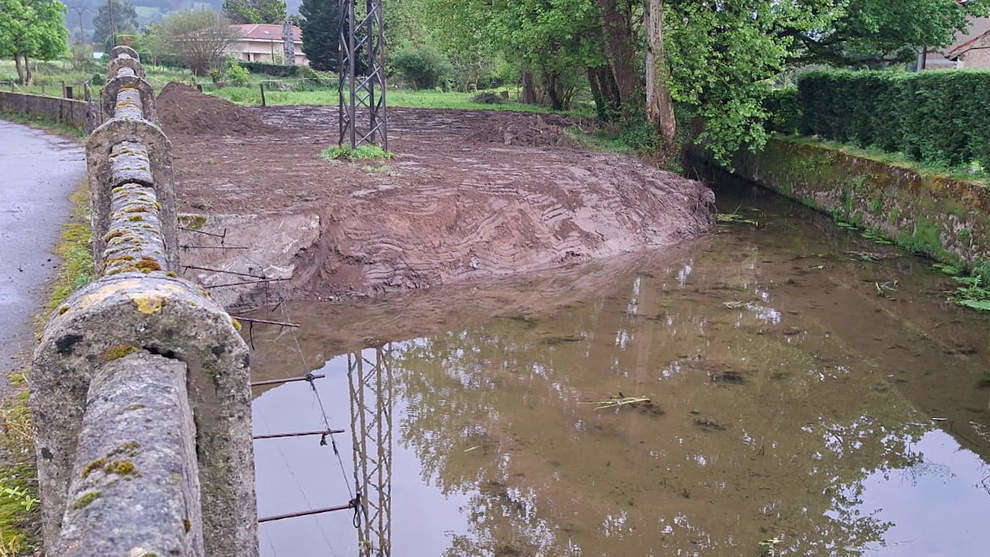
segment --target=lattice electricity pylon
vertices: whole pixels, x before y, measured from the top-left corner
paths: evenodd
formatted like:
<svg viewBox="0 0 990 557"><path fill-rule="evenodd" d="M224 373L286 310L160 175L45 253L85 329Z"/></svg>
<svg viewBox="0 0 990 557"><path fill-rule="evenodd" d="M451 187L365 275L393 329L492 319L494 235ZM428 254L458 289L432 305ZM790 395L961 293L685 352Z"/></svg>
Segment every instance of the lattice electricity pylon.
<svg viewBox="0 0 990 557"><path fill-rule="evenodd" d="M348 375L350 395L350 412L356 491L360 494L357 524L359 553L361 557L389 557L391 548L391 479L392 449L392 407L393 385L390 345L375 348L375 363L369 362L362 351L348 355Z"/></svg>
<svg viewBox="0 0 990 557"><path fill-rule="evenodd" d="M379 144L384 150L388 149L387 138L386 78L385 71L385 44L382 0L339 0L340 15L339 20L339 145L349 145L352 149L363 143ZM367 112L367 127L360 123L363 112Z"/></svg>

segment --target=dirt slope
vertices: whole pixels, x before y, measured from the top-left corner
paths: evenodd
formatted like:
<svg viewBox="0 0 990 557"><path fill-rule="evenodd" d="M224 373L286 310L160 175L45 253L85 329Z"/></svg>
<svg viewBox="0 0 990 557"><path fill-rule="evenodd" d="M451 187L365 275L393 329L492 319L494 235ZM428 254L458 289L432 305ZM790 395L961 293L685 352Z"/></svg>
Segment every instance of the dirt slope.
<svg viewBox="0 0 990 557"><path fill-rule="evenodd" d="M336 107L279 107L248 109L228 104L220 111L222 100L184 90L181 97L164 90L158 109L177 118L162 117L165 129L173 143L180 212L256 216L315 215L319 220L319 236L309 247L295 248L292 288L294 298L360 295L431 286L476 277L500 276L652 248L662 248L711 230L713 193L700 183L647 166L633 157L577 148L564 132L569 122L560 117L493 112L391 109L388 147L397 155L384 169L373 163L329 163L319 158L320 151L336 141ZM267 258L263 250L242 256L257 263ZM234 255L217 253L205 257L229 258ZM188 125L189 114L195 115L195 125Z"/></svg>

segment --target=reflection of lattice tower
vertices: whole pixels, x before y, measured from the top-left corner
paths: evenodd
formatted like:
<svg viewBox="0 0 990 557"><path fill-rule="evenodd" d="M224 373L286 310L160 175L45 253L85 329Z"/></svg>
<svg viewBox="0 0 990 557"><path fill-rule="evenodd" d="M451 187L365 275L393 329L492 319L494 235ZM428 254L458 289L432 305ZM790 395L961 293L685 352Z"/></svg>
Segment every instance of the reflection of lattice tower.
<svg viewBox="0 0 990 557"><path fill-rule="evenodd" d="M386 82L385 67L385 44L382 0L339 0L340 11L339 26L339 144L355 148L362 143L379 144L383 149L388 150L387 139ZM361 122L365 117L367 124Z"/></svg>
<svg viewBox="0 0 990 557"><path fill-rule="evenodd" d="M358 538L361 557L390 557L391 511L392 411L393 384L390 346L374 348L374 362L369 360L372 348L348 355L348 375L350 394L350 409L354 459L354 472L356 488L360 495Z"/></svg>

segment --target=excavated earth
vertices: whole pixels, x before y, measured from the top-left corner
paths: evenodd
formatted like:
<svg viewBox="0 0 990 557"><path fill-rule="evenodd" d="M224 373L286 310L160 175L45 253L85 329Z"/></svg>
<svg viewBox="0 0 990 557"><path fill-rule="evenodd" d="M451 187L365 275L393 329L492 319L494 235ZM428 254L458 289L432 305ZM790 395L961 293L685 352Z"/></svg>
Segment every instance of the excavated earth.
<svg viewBox="0 0 990 557"><path fill-rule="evenodd" d="M177 194L182 221L182 264L254 275L247 277L189 268L186 273L209 286L266 279L275 281L214 289L223 302L232 307L257 305L272 298L321 299L371 295L560 266L649 249L663 248L712 230L714 194L703 184L654 168L631 156L603 153L578 146L565 131L571 123L562 116L485 111L389 109L389 149L396 154L390 161L328 162L319 153L337 141L337 107L314 106L240 107L173 82L164 89L158 99L159 118L174 147Z"/></svg>

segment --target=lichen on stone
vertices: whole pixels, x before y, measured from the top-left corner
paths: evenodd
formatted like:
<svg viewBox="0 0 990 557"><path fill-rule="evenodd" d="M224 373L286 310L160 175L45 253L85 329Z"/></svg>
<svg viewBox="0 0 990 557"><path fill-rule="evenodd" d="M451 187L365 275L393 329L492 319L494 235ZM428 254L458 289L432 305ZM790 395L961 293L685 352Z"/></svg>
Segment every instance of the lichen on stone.
<svg viewBox="0 0 990 557"><path fill-rule="evenodd" d="M122 358L139 350L138 347L131 345L118 345L107 350L105 354L105 361L109 362L115 360Z"/></svg>

